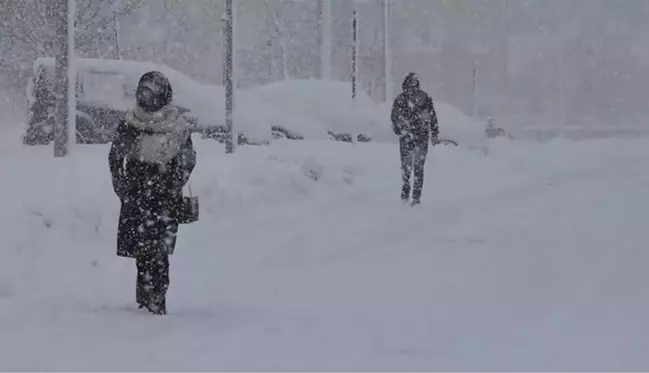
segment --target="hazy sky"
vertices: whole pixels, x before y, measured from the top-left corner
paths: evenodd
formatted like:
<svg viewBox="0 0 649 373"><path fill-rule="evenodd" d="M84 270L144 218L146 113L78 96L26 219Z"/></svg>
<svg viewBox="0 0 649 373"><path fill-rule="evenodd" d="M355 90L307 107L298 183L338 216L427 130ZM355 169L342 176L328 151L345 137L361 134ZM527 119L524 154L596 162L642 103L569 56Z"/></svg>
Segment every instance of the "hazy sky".
<svg viewBox="0 0 649 373"><path fill-rule="evenodd" d="M649 105L644 104L649 92L649 0L393 0L393 75L396 83L408 70L417 70L425 79L425 85L438 99L447 101L468 112L475 108L477 99L482 114L503 117L516 113L518 123L548 123L617 125L624 124L643 125L649 114ZM120 46L125 58L151 60L166 63L202 80L220 83L222 53L221 49L220 18L224 0L141 0L143 7L129 15L120 17ZM267 2L272 6L278 6L282 0L236 0L242 12L255 12L239 27L254 28L253 32L245 32L246 56L242 54L240 70L248 85L280 77L268 59L279 53L275 42L271 53L267 50L273 31L262 5ZM296 77L316 77L319 50L315 0L294 2L303 10L280 13L291 42L289 68ZM360 62L361 80L365 88L374 86L382 71L380 56L380 0L373 0L372 11L361 12L361 46L368 55ZM334 7L334 45L336 49L332 61L336 79L349 79L350 33L350 0L332 0ZM114 58L111 22L100 27L82 15L79 26L86 38L78 53ZM28 67L36 54L54 54L51 50L37 51L37 46L3 43L5 76L13 77L11 69ZM34 14L24 14L20 22L12 12L0 12L5 30L15 24L25 24ZM84 0L98 3L104 9L114 0ZM476 51L481 49L487 53L476 61ZM473 68L478 69L477 80L473 81ZM37 39L47 37L48 33L41 33ZM510 80L504 81L505 70Z"/></svg>

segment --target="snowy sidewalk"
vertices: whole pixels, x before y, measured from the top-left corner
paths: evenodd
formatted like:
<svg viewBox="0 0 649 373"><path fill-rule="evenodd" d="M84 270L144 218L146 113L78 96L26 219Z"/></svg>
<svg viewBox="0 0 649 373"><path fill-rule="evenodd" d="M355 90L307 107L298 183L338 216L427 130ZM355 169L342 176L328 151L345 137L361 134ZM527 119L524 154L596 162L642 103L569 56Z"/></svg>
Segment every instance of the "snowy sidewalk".
<svg viewBox="0 0 649 373"><path fill-rule="evenodd" d="M454 150L435 150L427 169L425 203L415 209L399 204L395 154L363 147L351 150L358 158L348 165L323 148L301 158L299 149L278 151L273 155L295 160L295 165L285 161L273 174L284 172L281 179L260 178L267 165L256 168L253 175L236 175L235 166L217 166L222 184L224 173L250 182L240 201L255 202L237 213L228 214L235 186L220 185L218 193L198 182L212 213L196 225L182 228L178 250L172 261L168 317L152 317L133 308L131 298L134 285L134 263L114 257L113 231L100 223L94 239L91 227L56 217L42 238L13 237L6 242L21 243L22 251L7 253L13 263L1 266L0 285L0 370L11 370L465 370L648 370L649 362L643 347L648 343L649 309L645 216L649 210L647 159L641 143L622 147L612 144L555 144L525 148L504 144L494 147L488 156ZM291 200L271 200L273 184L284 185L276 194L281 197L289 184L306 193ZM322 178L312 184L297 177L306 165L321 172ZM103 206L96 216L77 208L94 222L113 216L114 209ZM82 190L107 191L103 180L75 191L84 199ZM36 201L29 200L45 217L54 211ZM326 184L337 191L329 195L317 189ZM253 154L242 162L249 166L261 154ZM95 168L104 158L89 158ZM337 171L351 179L338 181ZM199 175L211 180L205 167ZM80 236L69 237L71 229Z"/></svg>

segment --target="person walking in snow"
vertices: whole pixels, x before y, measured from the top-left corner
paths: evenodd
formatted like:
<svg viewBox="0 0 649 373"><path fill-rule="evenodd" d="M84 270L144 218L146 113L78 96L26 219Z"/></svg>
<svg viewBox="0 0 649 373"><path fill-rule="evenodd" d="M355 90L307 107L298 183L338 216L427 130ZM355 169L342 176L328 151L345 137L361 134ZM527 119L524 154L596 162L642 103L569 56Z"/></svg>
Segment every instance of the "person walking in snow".
<svg viewBox="0 0 649 373"><path fill-rule="evenodd" d="M117 240L117 256L135 258L137 270L136 291L136 301L140 308L145 308L153 314L166 315L166 296L169 285L169 257L174 251L179 224L186 221L182 191L196 165L196 153L193 147L189 124L179 113L179 109L172 104L173 94L171 84L161 72L152 71L144 74L139 81L136 91L136 104L119 123L109 153L109 164L114 190L121 202Z"/></svg>
<svg viewBox="0 0 649 373"><path fill-rule="evenodd" d="M420 89L420 82L417 74L410 72L405 78L402 84L402 91L394 101L391 113L391 119L394 132L399 138L402 178L401 200L405 203L410 202L411 192L411 176L414 172L414 182L412 194L412 205L420 204L424 180L424 167L427 154L429 137L435 144L439 132L438 121L432 98L424 91Z"/></svg>

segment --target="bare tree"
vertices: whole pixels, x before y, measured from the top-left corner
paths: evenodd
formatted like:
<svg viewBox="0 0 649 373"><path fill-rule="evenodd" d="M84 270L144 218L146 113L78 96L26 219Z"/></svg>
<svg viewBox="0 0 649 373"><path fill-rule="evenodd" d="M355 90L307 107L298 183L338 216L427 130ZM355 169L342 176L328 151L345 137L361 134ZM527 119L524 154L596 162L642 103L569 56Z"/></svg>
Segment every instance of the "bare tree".
<svg viewBox="0 0 649 373"><path fill-rule="evenodd" d="M33 56L42 55L48 51L52 50L56 25L58 4L54 1L35 1L13 0L4 0L0 12L0 18L7 20L3 42L8 43L9 47L13 52L12 53L20 51Z"/></svg>

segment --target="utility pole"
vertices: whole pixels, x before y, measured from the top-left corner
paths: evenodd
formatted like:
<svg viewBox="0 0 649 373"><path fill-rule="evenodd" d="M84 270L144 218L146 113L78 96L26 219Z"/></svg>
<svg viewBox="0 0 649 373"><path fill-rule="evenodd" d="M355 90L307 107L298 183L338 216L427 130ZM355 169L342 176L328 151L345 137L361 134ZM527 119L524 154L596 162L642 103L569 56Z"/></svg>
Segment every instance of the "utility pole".
<svg viewBox="0 0 649 373"><path fill-rule="evenodd" d="M225 106L226 112L225 116L226 126L226 137L225 141L226 149L226 153L234 153L237 136L234 130L233 116L234 108L234 83L233 79L234 61L234 42L233 35L234 23L233 0L226 0L226 7L224 20L225 24L225 28L224 32L225 38L225 67L224 71L225 89Z"/></svg>
<svg viewBox="0 0 649 373"><path fill-rule="evenodd" d="M508 0L502 0L503 25L504 31L504 54L505 58L504 65L504 89L505 93L504 96L504 104L501 98L501 107L500 105L501 116L505 115L508 123L511 119L512 115L510 111L511 107L511 97L510 72L509 65L510 61L509 24L509 7Z"/></svg>
<svg viewBox="0 0 649 373"><path fill-rule="evenodd" d="M331 0L318 0L320 35L320 48L321 70L321 79L327 80L331 80L331 69L332 71L331 62L332 42L331 35L332 7Z"/></svg>
<svg viewBox="0 0 649 373"><path fill-rule="evenodd" d="M76 75L71 62L74 57L74 19L75 5L74 0L55 0L57 5L55 14L57 22L56 35L56 45L58 49L55 61L55 95L56 99L54 133L54 156L58 158L68 156L70 144L76 142L76 96L75 87Z"/></svg>
<svg viewBox="0 0 649 373"><path fill-rule="evenodd" d="M353 33L352 61L352 95L354 110L358 110L357 99L358 82L359 78L358 69L359 40L357 8L356 1L352 1L353 9L352 23ZM356 135L352 128L351 135L351 140L352 146L356 141Z"/></svg>
<svg viewBox="0 0 649 373"><path fill-rule="evenodd" d="M384 93L386 102L389 102L392 98L393 83L392 74L392 55L390 46L391 14L391 0L383 0L383 40L384 62L384 81L385 89Z"/></svg>
<svg viewBox="0 0 649 373"><path fill-rule="evenodd" d="M472 101L473 105L472 110L472 115L475 119L478 114L478 96L477 92L478 86L477 88L478 70L478 63L477 61L478 57L474 57L472 61L473 62L472 73Z"/></svg>
<svg viewBox="0 0 649 373"><path fill-rule="evenodd" d="M270 15L267 19L272 26L272 31L270 31L271 45L276 42L280 49L281 69L281 79L285 81L290 80L288 48L290 39L289 27L287 27L281 19L288 19L288 9L292 10L295 5L284 0L279 0L279 9L276 8L276 5L271 5L267 1L268 9ZM272 59L271 64L271 70L274 61L275 61L274 53L271 52Z"/></svg>
<svg viewBox="0 0 649 373"><path fill-rule="evenodd" d="M352 76L352 97L355 101L356 97L358 76L358 27L357 12L355 2L354 3L353 15L352 22L352 26L353 30L352 35L353 44L352 49L352 60L351 64Z"/></svg>
<svg viewBox="0 0 649 373"><path fill-rule="evenodd" d="M120 27L119 21L118 16L119 18L120 13L125 13L126 8L122 4L122 0L114 0L110 7L110 10L112 14L113 31L114 45L115 50L114 53L116 59L122 59L121 52Z"/></svg>

